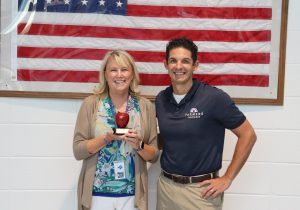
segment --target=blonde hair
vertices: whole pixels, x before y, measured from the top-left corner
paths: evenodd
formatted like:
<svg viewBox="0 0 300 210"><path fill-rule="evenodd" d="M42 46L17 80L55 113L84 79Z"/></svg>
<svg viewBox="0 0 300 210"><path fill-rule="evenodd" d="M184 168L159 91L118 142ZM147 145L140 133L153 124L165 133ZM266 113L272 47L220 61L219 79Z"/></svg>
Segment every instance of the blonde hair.
<svg viewBox="0 0 300 210"><path fill-rule="evenodd" d="M132 95L138 95L140 92L138 88L139 83L140 81L138 71L133 58L130 54L123 50L112 50L114 51L107 52L104 57L102 63L100 70L99 79L99 84L97 88L95 88L94 93L98 95L103 94L108 94L109 89L105 76L106 67L108 62L109 58L114 58L117 63L122 66L126 66L127 68L131 68L133 71L133 78L130 84L129 89L129 93Z"/></svg>

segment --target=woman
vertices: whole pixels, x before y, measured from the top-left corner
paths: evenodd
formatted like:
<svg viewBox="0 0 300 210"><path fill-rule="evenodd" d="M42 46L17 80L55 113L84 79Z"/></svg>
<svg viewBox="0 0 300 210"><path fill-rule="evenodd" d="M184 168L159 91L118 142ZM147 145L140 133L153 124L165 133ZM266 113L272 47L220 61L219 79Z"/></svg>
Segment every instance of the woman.
<svg viewBox="0 0 300 210"><path fill-rule="evenodd" d="M100 72L100 83L94 95L87 97L84 101L78 114L74 135L73 148L74 155L77 160L83 160L82 168L79 179L78 186L78 210L97 210L103 209L107 210L122 209L131 210L135 209L148 210L148 185L146 161L155 162L158 157L156 123L154 107L150 101L138 95L138 87L139 79L137 69L132 57L126 52L121 50L116 50L107 53L103 60L102 66ZM114 116L118 112L126 112L129 116L129 121L127 127L131 129L126 133L122 135L114 135L112 129L116 127Z"/></svg>

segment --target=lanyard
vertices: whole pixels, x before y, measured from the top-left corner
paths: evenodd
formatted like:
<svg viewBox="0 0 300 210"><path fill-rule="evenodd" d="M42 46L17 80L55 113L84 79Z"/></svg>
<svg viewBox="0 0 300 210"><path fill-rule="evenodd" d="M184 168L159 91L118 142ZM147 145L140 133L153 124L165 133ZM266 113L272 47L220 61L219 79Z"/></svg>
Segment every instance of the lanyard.
<svg viewBox="0 0 300 210"><path fill-rule="evenodd" d="M109 117L112 117L114 119L115 127L116 127L115 117L116 113L115 108L109 95L108 97L108 102L112 111L112 116ZM127 101L126 109L125 111L128 115L129 110L130 96L130 94Z"/></svg>
<svg viewBox="0 0 300 210"><path fill-rule="evenodd" d="M114 122L116 128L115 116L116 114L115 108L109 95L108 98L108 102L110 106L112 112L112 116L109 116L114 119ZM121 156L120 152L120 148L122 143L122 141L117 140L118 147L116 153L117 151L117 160L120 160L120 156ZM127 101L126 109L125 112L128 113L129 111L129 105L130 107L129 103L131 102L130 98L131 98L130 94Z"/></svg>

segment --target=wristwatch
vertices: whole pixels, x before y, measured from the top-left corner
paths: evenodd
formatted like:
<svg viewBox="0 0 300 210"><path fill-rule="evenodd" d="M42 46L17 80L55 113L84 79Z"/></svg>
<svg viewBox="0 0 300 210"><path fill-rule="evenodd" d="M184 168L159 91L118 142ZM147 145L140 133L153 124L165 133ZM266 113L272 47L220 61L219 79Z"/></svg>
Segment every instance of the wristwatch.
<svg viewBox="0 0 300 210"><path fill-rule="evenodd" d="M141 140L139 148L136 150L139 151L144 149L144 142L142 141Z"/></svg>

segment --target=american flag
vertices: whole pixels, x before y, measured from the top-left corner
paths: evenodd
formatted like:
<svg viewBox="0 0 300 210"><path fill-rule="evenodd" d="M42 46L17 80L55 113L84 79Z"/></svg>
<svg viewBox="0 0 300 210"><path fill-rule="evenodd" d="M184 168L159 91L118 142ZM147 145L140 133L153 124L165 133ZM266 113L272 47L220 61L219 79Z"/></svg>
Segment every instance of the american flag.
<svg viewBox="0 0 300 210"><path fill-rule="evenodd" d="M189 0L185 1L177 0L110 0L18 0L18 10L26 13L25 17L17 25L17 80L24 83L30 82L31 86L35 83L46 89L55 87L61 90L74 91L74 87L80 87L75 91L91 92L98 81L98 70L104 54L108 51L114 49L125 49L135 58L140 75L142 92L152 95L156 95L158 91L170 84L169 78L163 64L166 44L169 40L178 37L186 37L194 40L199 49L198 57L200 64L199 69L195 72L194 77L212 85L220 87L228 91L234 97L243 97L247 91L254 90L270 92L270 76L272 72L270 67L272 33L272 0L229 0L225 1L213 0Z"/></svg>

